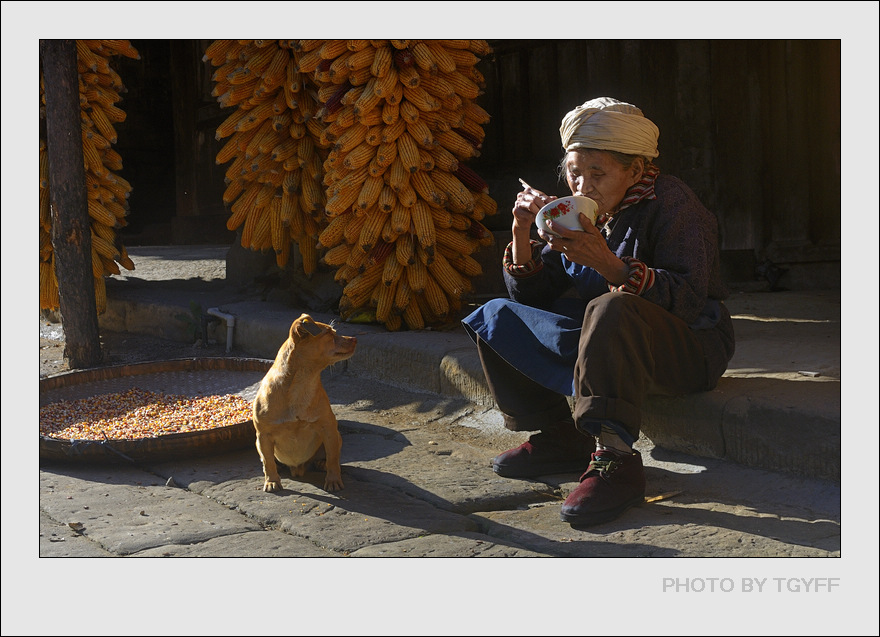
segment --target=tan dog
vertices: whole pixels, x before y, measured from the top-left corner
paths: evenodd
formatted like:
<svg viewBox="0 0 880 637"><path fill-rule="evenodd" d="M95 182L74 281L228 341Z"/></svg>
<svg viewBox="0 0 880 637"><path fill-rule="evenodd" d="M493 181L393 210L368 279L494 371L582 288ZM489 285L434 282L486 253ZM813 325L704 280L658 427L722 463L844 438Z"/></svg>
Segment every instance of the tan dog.
<svg viewBox="0 0 880 637"><path fill-rule="evenodd" d="M292 475L296 477L303 475L311 461L316 461L319 468L323 457L326 474L324 488L328 491L335 491L343 488L340 463L342 440L338 430L338 423L321 380L321 372L331 364L350 358L356 349L356 338L338 335L332 326L314 321L308 314L302 314L291 326L288 338L280 349L272 366L262 381L253 405L253 420L256 431L256 446L262 460L265 478L263 491L274 492L282 488L275 459L289 467Z"/></svg>

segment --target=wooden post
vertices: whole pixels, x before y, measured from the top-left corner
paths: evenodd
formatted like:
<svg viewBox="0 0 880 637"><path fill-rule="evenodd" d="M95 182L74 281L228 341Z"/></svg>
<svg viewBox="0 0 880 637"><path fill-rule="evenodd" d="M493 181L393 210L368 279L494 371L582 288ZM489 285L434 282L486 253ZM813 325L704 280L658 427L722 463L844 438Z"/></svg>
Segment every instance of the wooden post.
<svg viewBox="0 0 880 637"><path fill-rule="evenodd" d="M71 369L97 366L102 360L91 258L91 237L81 133L76 44L74 40L40 40L40 49L46 104L47 149L49 154L49 182L52 201L52 240L58 284L60 310L65 336L65 356Z"/></svg>

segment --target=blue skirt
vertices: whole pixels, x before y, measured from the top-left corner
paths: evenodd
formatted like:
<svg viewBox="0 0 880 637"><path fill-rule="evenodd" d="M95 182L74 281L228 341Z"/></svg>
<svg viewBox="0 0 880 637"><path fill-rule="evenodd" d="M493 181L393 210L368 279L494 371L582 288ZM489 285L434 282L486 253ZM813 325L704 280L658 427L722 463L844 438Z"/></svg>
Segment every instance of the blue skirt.
<svg viewBox="0 0 880 637"><path fill-rule="evenodd" d="M465 330L475 342L477 336L486 343L500 356L515 368L537 383L562 395L574 396L574 372L585 307L585 301L573 299L560 299L551 312L518 303L508 299L493 299L476 310L462 321Z"/></svg>

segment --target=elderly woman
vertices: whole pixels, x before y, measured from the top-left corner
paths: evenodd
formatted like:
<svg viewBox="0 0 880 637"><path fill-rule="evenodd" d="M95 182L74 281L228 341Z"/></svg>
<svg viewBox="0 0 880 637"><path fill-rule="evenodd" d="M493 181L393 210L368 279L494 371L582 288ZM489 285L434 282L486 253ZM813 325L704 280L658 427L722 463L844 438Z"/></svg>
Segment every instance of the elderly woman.
<svg viewBox="0 0 880 637"><path fill-rule="evenodd" d="M499 475L518 479L563 472L585 472L562 506L561 519L578 527L609 521L645 498L645 477L641 456L632 446L639 436L643 404L649 393L680 394L714 389L735 350L731 318L722 301L728 294L720 278L717 220L680 179L661 173L653 161L658 155L659 130L637 107L609 98L597 98L567 113L559 130L565 155L560 169L572 194L588 196L599 205L595 226L581 214L581 232L549 223L556 236L537 231L543 243L530 237L538 209L556 198L528 187L518 194L513 210L512 241L505 250L503 268L510 299L493 299L462 321L475 342L489 386L509 430L536 431L524 444L494 457L493 470ZM567 396L574 396L573 414Z"/></svg>

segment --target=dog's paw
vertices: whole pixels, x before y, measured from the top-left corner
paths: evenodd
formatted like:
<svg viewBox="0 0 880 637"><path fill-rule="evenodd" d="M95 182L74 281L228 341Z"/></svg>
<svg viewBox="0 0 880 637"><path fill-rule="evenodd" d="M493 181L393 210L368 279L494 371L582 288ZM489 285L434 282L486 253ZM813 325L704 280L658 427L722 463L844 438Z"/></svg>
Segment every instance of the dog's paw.
<svg viewBox="0 0 880 637"><path fill-rule="evenodd" d="M280 480L274 481L266 480L263 487L263 492L276 492L282 490L282 485Z"/></svg>
<svg viewBox="0 0 880 637"><path fill-rule="evenodd" d="M343 489L344 485L341 476L331 476L328 474L325 479L324 488L326 491L331 492L337 491Z"/></svg>

